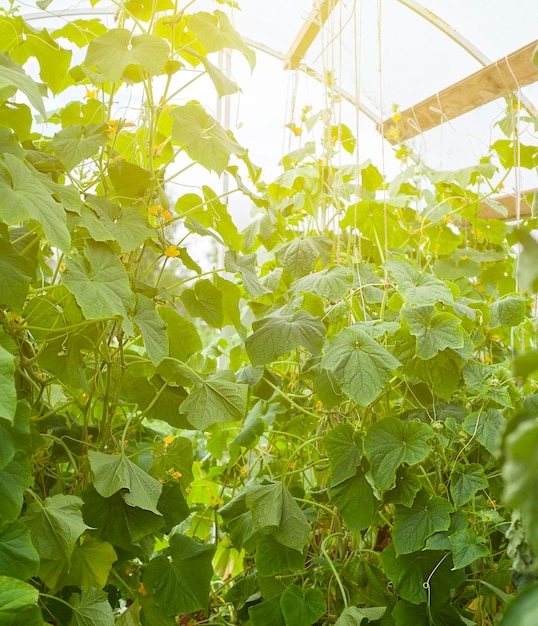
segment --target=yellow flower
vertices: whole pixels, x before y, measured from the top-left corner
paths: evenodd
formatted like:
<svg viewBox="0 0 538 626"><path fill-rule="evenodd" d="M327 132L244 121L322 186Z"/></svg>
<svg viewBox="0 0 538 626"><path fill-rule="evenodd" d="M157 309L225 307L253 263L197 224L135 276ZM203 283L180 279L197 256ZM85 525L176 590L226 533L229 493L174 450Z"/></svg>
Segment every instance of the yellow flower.
<svg viewBox="0 0 538 626"><path fill-rule="evenodd" d="M401 117L401 115L400 113L396 113L391 117L392 121L396 122L400 121Z"/></svg>
<svg viewBox="0 0 538 626"><path fill-rule="evenodd" d="M172 474L172 478L176 479L176 480L180 478L182 476L181 472L177 471L176 471Z"/></svg>
<svg viewBox="0 0 538 626"><path fill-rule="evenodd" d="M86 89L86 93L85 97L88 99L96 99L97 97L98 92L99 91L95 90Z"/></svg>
<svg viewBox="0 0 538 626"><path fill-rule="evenodd" d="M177 247L173 244L171 244L164 250L164 254L166 257L173 258L177 258L180 254L180 252Z"/></svg>
<svg viewBox="0 0 538 626"><path fill-rule="evenodd" d="M167 445L171 444L175 439L175 437L171 435L164 437L164 443Z"/></svg>
<svg viewBox="0 0 538 626"><path fill-rule="evenodd" d="M147 215L152 215L156 216L161 214L163 210L163 209L162 205L158 204L159 205L155 205L151 206L147 212Z"/></svg>

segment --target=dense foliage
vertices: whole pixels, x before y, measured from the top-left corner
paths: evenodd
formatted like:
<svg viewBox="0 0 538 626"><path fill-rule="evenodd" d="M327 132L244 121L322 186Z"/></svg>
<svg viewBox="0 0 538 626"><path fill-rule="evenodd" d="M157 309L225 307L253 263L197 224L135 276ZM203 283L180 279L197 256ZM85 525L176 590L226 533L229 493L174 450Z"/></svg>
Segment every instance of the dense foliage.
<svg viewBox="0 0 538 626"><path fill-rule="evenodd" d="M222 97L239 89L210 59L213 53L232 47L254 68L255 58L219 7L213 13L182 10L170 0L130 0L118 10L116 28L108 29L97 19L76 19L53 31L33 29L13 9L0 20L0 625L90 625L249 624L253 626L491 624L505 612L504 626L536 623L536 503L538 426L532 373L537 367L532 302L519 288L536 289L537 245L529 234L535 219L514 226L480 218L482 202L502 210L491 198L513 166L536 168L538 150L515 144L522 114L510 103L502 127L507 133L476 166L456 171L431 171L399 147L403 173L389 183L372 163L333 165L337 150L354 154L355 140L348 127L328 121L319 145L311 141L282 159L283 174L267 185L243 148L199 102L184 99L181 91L199 76L209 77ZM227 173L256 208L251 224L239 233L223 198L206 185L198 193L178 195L174 184L194 162L217 174ZM208 272L189 256L188 241L210 238L223 252L223 267ZM48 89L59 108L46 110L42 98ZM306 108L299 125L309 128L315 118ZM39 84L21 66L39 66ZM523 245L517 283L515 244ZM141 94L135 111L124 103Z"/></svg>

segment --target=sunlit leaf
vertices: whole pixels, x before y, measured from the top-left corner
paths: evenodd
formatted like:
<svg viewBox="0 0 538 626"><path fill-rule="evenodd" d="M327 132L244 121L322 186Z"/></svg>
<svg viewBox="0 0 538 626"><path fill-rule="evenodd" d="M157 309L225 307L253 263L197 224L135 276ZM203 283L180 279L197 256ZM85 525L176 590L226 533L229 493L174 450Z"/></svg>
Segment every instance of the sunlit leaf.
<svg viewBox="0 0 538 626"><path fill-rule="evenodd" d="M38 84L31 79L24 71L21 66L10 58L7 54L0 52L0 90L4 90L10 88L20 89L28 98L30 102L45 119L46 113Z"/></svg>
<svg viewBox="0 0 538 626"><path fill-rule="evenodd" d="M95 488L100 495L107 498L122 490L122 494L125 501L129 506L138 507L159 515L157 504L162 491L162 484L153 478L131 460L123 453L116 455L106 454L90 450L88 454L93 475Z"/></svg>
<svg viewBox="0 0 538 626"><path fill-rule="evenodd" d="M113 611L108 601L108 597L106 593L98 589L90 588L81 592L81 594L76 593L70 596L69 601L72 608L72 617L69 626L113 626L115 621Z"/></svg>
<svg viewBox="0 0 538 626"><path fill-rule="evenodd" d="M43 618L41 610L38 605L39 593L38 589L18 579L7 576L0 576L0 623L4 626L18 626L23 623L26 626L43 626Z"/></svg>

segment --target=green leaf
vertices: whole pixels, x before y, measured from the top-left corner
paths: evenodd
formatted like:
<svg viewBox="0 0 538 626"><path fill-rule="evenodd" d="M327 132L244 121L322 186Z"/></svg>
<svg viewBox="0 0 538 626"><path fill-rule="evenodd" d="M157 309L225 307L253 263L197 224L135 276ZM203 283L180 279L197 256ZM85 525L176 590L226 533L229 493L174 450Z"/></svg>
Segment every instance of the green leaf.
<svg viewBox="0 0 538 626"><path fill-rule="evenodd" d="M246 492L242 491L235 498L219 509L219 512L231 537L235 547L239 549L244 548L248 550L252 549L256 546L257 531L255 527L251 511L247 509L246 496Z"/></svg>
<svg viewBox="0 0 538 626"><path fill-rule="evenodd" d="M301 552L307 543L310 532L310 526L300 508L283 483L277 482L268 484L246 487L246 504L251 511L254 525L257 531L272 535L277 542L289 548Z"/></svg>
<svg viewBox="0 0 538 626"><path fill-rule="evenodd" d="M297 238L285 244L276 250L275 255L278 262L294 277L298 278L310 273L314 268L319 258L325 264L329 261L331 254L333 245L333 241L327 237L319 236L313 236L304 238Z"/></svg>
<svg viewBox="0 0 538 626"><path fill-rule="evenodd" d="M129 506L123 498L121 491L108 498L101 497L92 486L87 491L83 493L84 503L83 509L84 519L95 529L94 534L101 540L107 541L130 552L132 551L134 546L144 538L162 528L165 522L164 516L155 514L146 510Z"/></svg>
<svg viewBox="0 0 538 626"><path fill-rule="evenodd" d="M138 65L150 75L157 75L162 72L169 56L169 45L162 39L154 35L146 34L133 36L128 29L112 29L99 37L92 40L89 44L85 61L87 67L95 66L102 76L98 77L99 82L112 81L116 82L120 80L129 65Z"/></svg>
<svg viewBox="0 0 538 626"><path fill-rule="evenodd" d="M12 354L0 346L0 418L6 419L10 422L14 421L17 404L17 397L14 378L15 370L15 360Z"/></svg>
<svg viewBox="0 0 538 626"><path fill-rule="evenodd" d="M14 246L12 246L8 239L0 236L0 275L3 279L0 283L0 303L9 307L18 312L22 311L28 291L29 286L33 279L34 273L34 266L29 258L20 254Z"/></svg>
<svg viewBox="0 0 538 626"><path fill-rule="evenodd" d="M433 305L439 302L450 305L453 301L453 297L449 288L444 282L432 275L419 269L409 261L399 259L395 260L387 261L384 265L389 271L397 283L400 293L407 303L414 305Z"/></svg>
<svg viewBox="0 0 538 626"><path fill-rule="evenodd" d="M400 466L396 472L395 487L384 493L384 503L403 504L404 506L411 507L416 495L421 487L421 483L419 477L406 466Z"/></svg>
<svg viewBox="0 0 538 626"><path fill-rule="evenodd" d="M99 589L91 588L81 592L81 594L76 593L70 596L69 601L73 611L71 620L69 626L114 626L114 616L112 608L108 601L108 595Z"/></svg>
<svg viewBox="0 0 538 626"><path fill-rule="evenodd" d="M39 556L31 541L29 529L23 524L17 520L0 527L0 576L7 575L24 580L28 579L36 575L39 567Z"/></svg>
<svg viewBox="0 0 538 626"><path fill-rule="evenodd" d="M31 470L30 459L27 452L21 450L17 452L9 462L0 471L0 521L11 521L19 516L23 504L23 498L25 490L31 485L33 480Z"/></svg>
<svg viewBox="0 0 538 626"><path fill-rule="evenodd" d="M183 317L176 311L168 307L157 307L157 312L167 326L167 330L169 346L169 355L174 358L184 362L188 361L189 357L202 349L202 344L199 336L194 326L191 321Z"/></svg>
<svg viewBox="0 0 538 626"><path fill-rule="evenodd" d="M230 156L234 154L240 156L244 155L245 151L203 107L198 102L191 102L183 106L175 107L169 114L175 119L172 131L172 139L184 148L189 157L207 169L215 171L219 176L225 170L229 163Z"/></svg>
<svg viewBox="0 0 538 626"><path fill-rule="evenodd" d="M318 621L326 611L324 595L319 590L310 588L306 589L293 585L285 589L280 598L280 605L286 626L310 626Z"/></svg>
<svg viewBox="0 0 538 626"><path fill-rule="evenodd" d="M51 149L58 157L68 171L72 170L77 165L95 155L102 146L106 145L108 138L106 124L93 124L86 126L79 124L75 124L63 129L55 134L50 144Z"/></svg>
<svg viewBox="0 0 538 626"><path fill-rule="evenodd" d="M39 592L36 588L22 581L6 576L0 576L0 625L5 626L42 626L43 624L43 618L40 607L38 606Z"/></svg>
<svg viewBox="0 0 538 626"><path fill-rule="evenodd" d="M270 290L263 286L258 277L256 271L256 255L253 253L248 255L242 256L231 250L226 251L224 260L226 270L231 272L240 273L243 281L244 288L251 297L255 299L260 297L266 294L271 293Z"/></svg>
<svg viewBox="0 0 538 626"><path fill-rule="evenodd" d="M374 495L371 486L366 478L364 471L360 470L353 477L348 479L342 483L329 489L329 496L331 501L338 509L346 525L351 532L357 532L365 529L375 522L377 516L377 512L380 504Z"/></svg>
<svg viewBox="0 0 538 626"><path fill-rule="evenodd" d="M213 64L205 57L196 53L194 50L189 50L189 53L194 55L199 59L208 75L215 86L218 96L222 98L222 97L236 93L241 91L240 87L223 72L218 67Z"/></svg>
<svg viewBox="0 0 538 626"><path fill-rule="evenodd" d="M61 586L74 586L82 588L86 588L93 587L101 589L106 585L111 568L113 564L118 558L112 546L106 542L99 541L91 537L87 537L81 543L76 545L73 551L71 559L71 564L67 576L61 580Z"/></svg>
<svg viewBox="0 0 538 626"><path fill-rule="evenodd" d="M396 504L394 517L393 536L393 543L397 555L408 554L420 550L424 545L427 538L436 532L447 530L450 524L450 514L453 510L452 505L445 499L438 497L433 497L423 489L417 495L413 504L410 508Z"/></svg>
<svg viewBox="0 0 538 626"><path fill-rule="evenodd" d="M448 554L440 551L423 551L404 555L396 556L394 546L390 545L381 555L384 571L393 584L396 594L402 598L414 604L426 603L429 597L436 598L436 604L440 604L450 597L451 589L458 588L466 579L464 570L458 570L452 571L452 561ZM428 582L428 588L423 584Z"/></svg>
<svg viewBox="0 0 538 626"><path fill-rule="evenodd" d="M186 414L189 421L196 430L206 430L210 425L220 422L227 422L236 421L244 418L247 408L248 386L228 379L221 373L201 381L197 386L181 404L180 411Z"/></svg>
<svg viewBox="0 0 538 626"><path fill-rule="evenodd" d="M519 592L515 599L509 605L504 613L498 626L534 626L538 621L538 582L535 582Z"/></svg>
<svg viewBox="0 0 538 626"><path fill-rule="evenodd" d="M134 207L130 206L123 207L103 197L93 197L87 198L82 210L80 225L85 227L96 242L117 242L121 252L129 252L136 249L153 236L153 232L147 225L147 218Z"/></svg>
<svg viewBox="0 0 538 626"><path fill-rule="evenodd" d="M67 259L65 271L62 278L63 283L74 296L84 315L88 319L112 318L118 316L122 318L125 330L129 331L132 327L127 317L135 304L135 297L130 287L127 273L120 259L106 244L87 242L85 250L85 257L75 256Z"/></svg>
<svg viewBox="0 0 538 626"><path fill-rule="evenodd" d="M169 355L169 336L167 332L167 325L156 310L153 301L141 294L137 294L137 306L132 320L138 327L142 335L143 340L148 356L154 365L157 366Z"/></svg>
<svg viewBox="0 0 538 626"><path fill-rule="evenodd" d="M331 267L298 279L292 283L291 288L292 293L299 294L302 292L312 293L335 302L342 299L350 290L353 284L353 274L350 268L342 267Z"/></svg>
<svg viewBox="0 0 538 626"><path fill-rule="evenodd" d="M365 440L365 448L366 454L371 464L371 472L378 489L382 492L393 486L395 482L396 470L404 463L411 466L419 463L427 457L433 448L429 442L434 436L434 431L426 424L416 421L411 421L405 424L400 419L387 417L369 427Z"/></svg>
<svg viewBox="0 0 538 626"><path fill-rule="evenodd" d="M290 572L300 571L304 568L306 557L306 553L290 548L279 543L273 536L269 535L261 538L258 542L255 555L255 562L258 576L263 577L271 577Z"/></svg>
<svg viewBox="0 0 538 626"><path fill-rule="evenodd" d="M462 425L464 431L473 437L489 451L493 455L497 453L506 422L506 420L498 409L486 409L488 410L471 413L467 416Z"/></svg>
<svg viewBox="0 0 538 626"><path fill-rule="evenodd" d="M191 16L188 23L189 29L196 34L198 38L208 53L215 52L225 49L235 49L242 53L250 65L251 70L253 70L256 62L255 54L253 50L245 44L241 37L233 28L227 15L220 10L216 10L213 14L205 12L198 12Z"/></svg>
<svg viewBox="0 0 538 626"><path fill-rule="evenodd" d="M84 20L80 19L70 20L59 29L51 33L52 37L56 39L62 37L67 39L76 45L80 48L86 47L92 39L102 35L107 31L106 26L97 18Z"/></svg>
<svg viewBox="0 0 538 626"><path fill-rule="evenodd" d="M451 535L449 539L452 546L454 569L464 568L480 558L487 557L490 553L485 537L477 537L475 532L471 529L467 528Z"/></svg>
<svg viewBox="0 0 538 626"><path fill-rule="evenodd" d="M342 390L357 404L364 407L370 404L380 395L393 372L401 364L389 352L362 330L354 328L344 328L332 338L321 362L322 367L330 371L335 377Z"/></svg>
<svg viewBox="0 0 538 626"><path fill-rule="evenodd" d="M173 441L169 444L163 444L162 450L154 446L153 451L153 461L148 474L158 479L165 479L169 477L169 470L170 468L181 473L180 482L185 488L193 481L192 465L194 460L193 453L193 445L190 439L183 437L175 437Z"/></svg>
<svg viewBox="0 0 538 626"><path fill-rule="evenodd" d="M253 365L261 365L274 361L279 357L299 347L303 347L315 355L321 351L325 336L325 327L322 321L302 309L290 315L272 315L258 321L253 324L254 331L245 341L246 350Z"/></svg>
<svg viewBox="0 0 538 626"><path fill-rule="evenodd" d="M89 450L88 455L92 472L94 476L94 487L100 495L107 498L122 490L127 490L121 493L125 501L129 506L136 507L161 515L156 506L162 491L162 484L150 476L123 453L116 455L107 454Z"/></svg>
<svg viewBox="0 0 538 626"><path fill-rule="evenodd" d="M181 293L181 300L192 317L200 317L208 324L216 328L222 328L224 317L222 301L223 301L223 294L213 284L209 279L201 279L196 282L193 289L186 289Z"/></svg>
<svg viewBox="0 0 538 626"><path fill-rule="evenodd" d="M42 502L35 502L31 504L22 520L30 530L32 541L40 556L41 560L38 574L51 589L55 589L60 578L68 569L76 542L82 533L89 527L84 522L80 510L83 503L79 497L58 494L47 498Z"/></svg>
<svg viewBox="0 0 538 626"><path fill-rule="evenodd" d="M279 596L274 596L262 602L249 607L248 610L249 620L252 626L287 626L281 609Z"/></svg>
<svg viewBox="0 0 538 626"><path fill-rule="evenodd" d="M488 482L483 467L476 463L465 464L457 463L453 468L450 480L450 491L454 504L458 508L470 501L478 490L488 489Z"/></svg>
<svg viewBox="0 0 538 626"><path fill-rule="evenodd" d="M426 360L435 356L438 352L448 348L458 349L464 347L464 338L460 319L450 313L436 313L434 305L425 305L415 307L403 307L402 312L403 316L410 328L410 333L416 337L417 345L417 354L420 359Z"/></svg>
<svg viewBox="0 0 538 626"><path fill-rule="evenodd" d="M43 118L47 117L46 111L43 102L38 84L31 79L24 71L21 66L10 58L6 53L0 51L0 90L4 90L7 88L15 88L20 90L27 96L29 101L42 116Z"/></svg>
<svg viewBox="0 0 538 626"><path fill-rule="evenodd" d="M137 199L146 196L149 189L153 187L154 183L151 172L125 159L123 159L118 162L113 160L108 162L108 174L117 196L120 199L128 198Z"/></svg>
<svg viewBox="0 0 538 626"><path fill-rule="evenodd" d="M361 450L357 445L354 438L355 432L353 428L350 424L337 424L333 429L327 432L323 438L322 442L328 458L331 470L330 481L330 486L335 486L350 478L354 477L361 459Z"/></svg>
<svg viewBox="0 0 538 626"><path fill-rule="evenodd" d="M361 608L352 606L345 608L336 622L334 626L362 626L365 619L367 622L380 620L386 612L386 607L371 607Z"/></svg>
<svg viewBox="0 0 538 626"><path fill-rule="evenodd" d="M170 537L169 559L165 556L160 556L151 560L146 568L144 576L144 584L149 593L154 595L156 603L162 608L166 615L174 615L207 609L209 601L209 587L213 572L211 562L216 547L209 544L203 544L196 540L180 534L175 534Z"/></svg>
<svg viewBox="0 0 538 626"><path fill-rule="evenodd" d="M60 204L53 199L49 190L44 184L45 179L39 177L37 172L24 164L21 160L10 154L4 153L0 158L0 193L3 199L0 209L0 218L8 225L18 224L23 221L31 219L39 223L50 243L66 253L70 246L70 239L65 212Z"/></svg>
<svg viewBox="0 0 538 626"><path fill-rule="evenodd" d="M20 142L26 141L30 138L32 122L32 114L31 110L26 104L9 102L6 102L0 106L0 126L12 129ZM13 153L18 156L17 145Z"/></svg>

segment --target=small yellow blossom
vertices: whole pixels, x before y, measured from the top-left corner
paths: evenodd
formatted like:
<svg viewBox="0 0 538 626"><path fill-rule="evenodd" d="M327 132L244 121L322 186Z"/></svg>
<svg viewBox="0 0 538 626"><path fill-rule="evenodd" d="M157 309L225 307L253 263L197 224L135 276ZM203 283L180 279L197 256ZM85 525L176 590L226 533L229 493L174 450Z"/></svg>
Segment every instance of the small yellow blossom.
<svg viewBox="0 0 538 626"><path fill-rule="evenodd" d="M141 582L138 589L138 593L144 596L148 595L146 590L143 582Z"/></svg>
<svg viewBox="0 0 538 626"><path fill-rule="evenodd" d="M181 472L177 471L176 471L172 474L172 478L177 480L178 479L182 476Z"/></svg>
<svg viewBox="0 0 538 626"><path fill-rule="evenodd" d="M98 91L96 90L86 89L86 93L85 97L88 99L96 99L97 97Z"/></svg>
<svg viewBox="0 0 538 626"><path fill-rule="evenodd" d="M396 113L390 118L395 122L399 122L401 119L401 115L400 113Z"/></svg>
<svg viewBox="0 0 538 626"><path fill-rule="evenodd" d="M175 439L175 437L171 435L164 437L164 442L166 445L170 445Z"/></svg>
<svg viewBox="0 0 538 626"><path fill-rule="evenodd" d="M176 258L181 254L176 245L172 244L171 243L164 251L164 255L169 258Z"/></svg>

